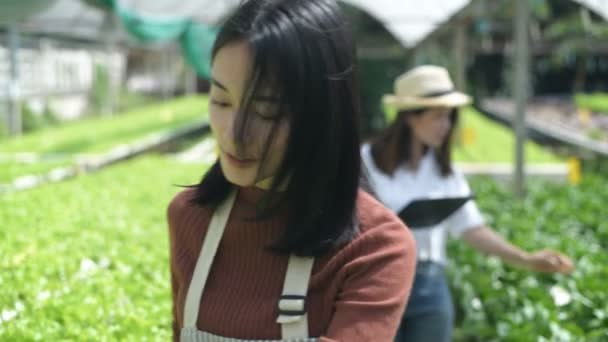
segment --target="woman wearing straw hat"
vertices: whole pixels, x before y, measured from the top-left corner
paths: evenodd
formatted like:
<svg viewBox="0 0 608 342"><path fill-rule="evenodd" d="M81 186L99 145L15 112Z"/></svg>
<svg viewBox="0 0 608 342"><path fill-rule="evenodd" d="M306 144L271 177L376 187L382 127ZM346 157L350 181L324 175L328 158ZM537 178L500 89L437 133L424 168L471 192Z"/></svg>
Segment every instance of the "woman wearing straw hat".
<svg viewBox="0 0 608 342"><path fill-rule="evenodd" d="M457 197L471 195L469 185L461 173L453 169L450 156L451 139L460 107L470 104L471 100L469 96L455 90L447 70L438 66L425 65L417 67L402 75L395 81L395 93L383 97L384 104L395 109L397 113L391 125L377 138L362 146L362 158L367 170L369 185L378 198L389 208L397 213L414 199ZM474 201L470 200L438 225L413 230L417 246L417 269L412 293L397 336L397 341L450 341L453 319L453 308L444 270L447 261L446 250L447 235L460 238L479 251L497 256L509 263L536 271L570 273L574 266L569 258L557 252L546 250L529 253L509 243L484 224L483 218Z"/></svg>

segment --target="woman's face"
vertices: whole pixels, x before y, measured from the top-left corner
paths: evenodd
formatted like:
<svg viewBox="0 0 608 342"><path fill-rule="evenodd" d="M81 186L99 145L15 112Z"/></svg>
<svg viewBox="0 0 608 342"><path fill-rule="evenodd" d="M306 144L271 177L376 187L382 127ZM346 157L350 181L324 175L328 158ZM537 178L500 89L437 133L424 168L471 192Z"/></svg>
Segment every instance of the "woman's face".
<svg viewBox="0 0 608 342"><path fill-rule="evenodd" d="M412 130L413 137L419 142L425 145L436 148L442 145L443 143L448 137L452 124L451 119L451 115L453 108L438 107L436 108L430 108L419 115L410 115L404 118Z"/></svg>
<svg viewBox="0 0 608 342"><path fill-rule="evenodd" d="M246 186L257 185L264 188L268 182L276 173L283 159L286 147L289 131L288 120L286 116L278 116L278 94L270 89L262 87L256 90L253 96L248 115L248 123L244 135L243 143L239 147L235 134L235 127L242 118L240 105L246 93L246 89L252 66L252 54L248 45L245 41L237 41L226 45L218 51L213 62L209 112L211 129L219 147L219 155L222 171L229 182L239 186ZM265 160L262 159L266 142L275 124L276 128L273 140L269 146Z"/></svg>

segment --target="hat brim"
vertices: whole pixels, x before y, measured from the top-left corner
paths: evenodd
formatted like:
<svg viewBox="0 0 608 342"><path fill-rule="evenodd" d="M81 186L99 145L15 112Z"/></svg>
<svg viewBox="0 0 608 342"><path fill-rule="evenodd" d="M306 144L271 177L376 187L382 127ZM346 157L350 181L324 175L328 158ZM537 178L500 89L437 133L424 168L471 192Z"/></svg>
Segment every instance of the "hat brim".
<svg viewBox="0 0 608 342"><path fill-rule="evenodd" d="M383 96L383 104L389 106L396 108L397 110L418 109L436 107L459 107L471 104L472 100L470 96L460 92L450 92L452 93L434 97L407 97L397 96L390 94Z"/></svg>

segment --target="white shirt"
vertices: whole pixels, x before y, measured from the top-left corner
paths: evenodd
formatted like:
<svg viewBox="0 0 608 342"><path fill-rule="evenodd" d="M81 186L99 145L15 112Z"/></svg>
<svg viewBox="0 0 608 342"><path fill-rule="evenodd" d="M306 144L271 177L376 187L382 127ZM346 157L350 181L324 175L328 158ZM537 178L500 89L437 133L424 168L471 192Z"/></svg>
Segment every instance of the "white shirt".
<svg viewBox="0 0 608 342"><path fill-rule="evenodd" d="M463 174L457 170L447 177L442 176L433 151L429 150L423 157L420 162L417 170L410 170L404 165L397 168L392 176L384 173L376 166L371 155L371 148L370 144L364 144L361 149L364 171L367 175L369 185L379 200L387 207L397 213L413 200L420 199L466 196L472 193ZM417 244L417 253L419 261L432 261L445 264L447 260L446 250L447 238L447 232L453 237L460 237L463 232L484 224L484 219L475 202L471 200L438 225L412 230Z"/></svg>

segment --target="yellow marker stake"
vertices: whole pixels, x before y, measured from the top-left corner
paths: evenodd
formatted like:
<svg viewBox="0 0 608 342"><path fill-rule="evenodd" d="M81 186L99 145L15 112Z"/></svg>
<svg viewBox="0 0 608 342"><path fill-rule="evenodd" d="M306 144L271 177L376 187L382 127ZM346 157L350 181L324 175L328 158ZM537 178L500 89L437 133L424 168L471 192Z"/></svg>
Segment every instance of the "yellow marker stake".
<svg viewBox="0 0 608 342"><path fill-rule="evenodd" d="M579 108L577 112L578 112L578 117L580 122L585 125L589 125L591 122L591 112L589 109L583 108Z"/></svg>
<svg viewBox="0 0 608 342"><path fill-rule="evenodd" d="M461 131L461 141L463 145L474 145L477 139L477 136L475 128L471 127L463 127Z"/></svg>
<svg viewBox="0 0 608 342"><path fill-rule="evenodd" d="M570 157L567 162L568 166L568 180L570 184L575 185L579 184L580 183L582 178L581 171L581 165L580 160L574 157Z"/></svg>

